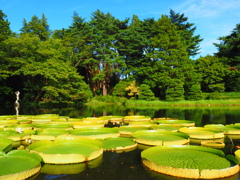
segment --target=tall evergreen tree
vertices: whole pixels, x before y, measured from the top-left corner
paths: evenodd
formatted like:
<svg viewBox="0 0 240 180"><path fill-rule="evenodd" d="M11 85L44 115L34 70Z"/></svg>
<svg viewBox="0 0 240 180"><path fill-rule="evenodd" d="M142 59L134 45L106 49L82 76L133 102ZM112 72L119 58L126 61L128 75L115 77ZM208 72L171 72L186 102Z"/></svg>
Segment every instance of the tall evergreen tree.
<svg viewBox="0 0 240 180"><path fill-rule="evenodd" d="M199 54L200 47L199 43L204 39L200 38L200 35L194 35L194 34L196 30L196 26L194 26L194 23L190 23L188 22L188 18L183 15L185 14L181 14L177 13L171 9L170 12L170 14L171 22L179 28L181 36L181 40L184 42L188 52L189 56L194 56L198 54Z"/></svg>
<svg viewBox="0 0 240 180"><path fill-rule="evenodd" d="M125 66L124 59L119 53L116 45L121 34L122 30L126 30L128 19L121 21L112 16L110 13L105 14L99 10L96 10L92 15L91 19L90 24L93 29L92 36L92 41L90 42L94 44L92 51L92 57L96 63L94 67L96 73L93 79L95 87L94 90L99 90L102 94L104 96L108 94L111 88L113 88L120 79L121 71Z"/></svg>
<svg viewBox="0 0 240 180"><path fill-rule="evenodd" d="M8 38L12 33L12 32L10 28L10 24L8 20L6 15L4 14L2 10L0 10L0 42Z"/></svg>
<svg viewBox="0 0 240 180"><path fill-rule="evenodd" d="M203 92L217 92L218 90L217 88L220 86L224 87L224 80L229 71L229 66L226 65L222 63L221 59L215 56L211 56L209 55L205 57L200 57L200 58L196 60L196 65L195 67L198 73L201 74L202 77L201 86Z"/></svg>
<svg viewBox="0 0 240 180"><path fill-rule="evenodd" d="M151 90L149 86L145 84L141 84L139 88L139 94L138 99L141 100L151 101L155 99L154 94Z"/></svg>
<svg viewBox="0 0 240 180"><path fill-rule="evenodd" d="M0 90L0 102L4 102L4 94L10 94L12 91L12 89L7 86L6 81L7 77L9 77L11 73L8 68L7 61L7 53L6 55L4 44L3 45L4 40L7 40L12 34L12 32L10 28L10 24L8 20L6 15L4 14L2 10L0 10L0 71L0 85L1 83Z"/></svg>
<svg viewBox="0 0 240 180"><path fill-rule="evenodd" d="M224 62L227 64L238 69L240 69L240 24L237 24L236 26L231 33L232 34L223 37L219 37L220 42L219 44L215 43L213 44L218 48L218 52L214 55L216 55L219 57L225 57L227 58L227 62Z"/></svg>
<svg viewBox="0 0 240 180"><path fill-rule="evenodd" d="M191 61L188 57L188 53L185 46L182 42L179 33L177 25L172 24L171 19L163 15L159 20L155 22L154 27L154 31L156 34L150 39L151 43L154 48L154 52L149 52L145 55L148 57L148 61L145 61L140 68L145 78L143 82L148 85L155 90L154 92L158 91L160 96L163 98L165 98L167 88L171 85L177 80L182 81L180 82L185 82L185 74L192 68Z"/></svg>
<svg viewBox="0 0 240 180"><path fill-rule="evenodd" d="M144 59L145 55L144 53L148 43L147 38L147 33L144 28L144 22L139 19L137 15L133 15L130 24L121 36L119 37L118 48L119 53L124 57L127 68L125 72L126 73L126 77L129 77L129 75L136 74L137 70L138 72L138 67Z"/></svg>
<svg viewBox="0 0 240 180"><path fill-rule="evenodd" d="M51 33L51 31L50 31L46 16L43 14L42 13L42 17L40 20L35 14L31 19L31 21L27 22L25 18L23 21L23 27L19 30L23 33L29 33L37 35L40 39L40 40L44 41L48 39Z"/></svg>

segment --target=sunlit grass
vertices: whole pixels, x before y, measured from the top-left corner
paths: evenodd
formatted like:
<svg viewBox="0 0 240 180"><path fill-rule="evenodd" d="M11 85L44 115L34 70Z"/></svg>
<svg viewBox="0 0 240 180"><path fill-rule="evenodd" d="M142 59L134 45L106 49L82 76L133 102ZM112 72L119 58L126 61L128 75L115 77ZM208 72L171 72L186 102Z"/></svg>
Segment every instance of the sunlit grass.
<svg viewBox="0 0 240 180"><path fill-rule="evenodd" d="M228 99L226 100L206 100L190 101L186 100L182 101L173 101L175 102L163 101L158 100L156 101L150 101L132 100L127 100L125 104L127 105L142 106L233 106L240 105L240 99Z"/></svg>

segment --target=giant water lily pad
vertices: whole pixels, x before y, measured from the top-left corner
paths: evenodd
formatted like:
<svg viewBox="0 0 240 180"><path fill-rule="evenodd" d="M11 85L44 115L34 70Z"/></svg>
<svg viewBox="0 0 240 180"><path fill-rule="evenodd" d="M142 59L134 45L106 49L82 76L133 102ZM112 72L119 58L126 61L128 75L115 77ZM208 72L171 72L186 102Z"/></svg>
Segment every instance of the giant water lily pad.
<svg viewBox="0 0 240 180"><path fill-rule="evenodd" d="M222 124L207 124L203 126L206 128L207 128L211 129L224 131L225 130L225 126Z"/></svg>
<svg viewBox="0 0 240 180"><path fill-rule="evenodd" d="M55 140L57 136L64 134L68 133L67 132L67 130L58 128L56 129L52 128L54 129L43 129L37 130L36 129L35 134L31 135L31 139L34 141L43 140Z"/></svg>
<svg viewBox="0 0 240 180"><path fill-rule="evenodd" d="M126 137L130 137L133 135L131 134L139 130L150 130L150 129L149 127L137 126L120 126L119 129L120 136Z"/></svg>
<svg viewBox="0 0 240 180"><path fill-rule="evenodd" d="M198 146L193 146L187 145L189 146L158 146L154 147L144 150L141 154L143 164L150 169L161 173L179 177L200 179L210 179L227 177L235 174L239 172L239 166L236 162L236 160L233 156L229 156L229 158L226 158L223 152L216 149Z"/></svg>
<svg viewBox="0 0 240 180"><path fill-rule="evenodd" d="M82 137L86 137L96 139L103 139L111 137L117 137L121 134L118 131L118 129L112 128L79 128L81 129L77 129L69 130L68 132L69 134Z"/></svg>
<svg viewBox="0 0 240 180"><path fill-rule="evenodd" d="M30 153L29 151L25 150L13 150L6 154L1 152L0 155L0 178L1 180L12 179L26 179L40 171L41 167L41 161L42 159L38 154L34 153Z"/></svg>
<svg viewBox="0 0 240 180"><path fill-rule="evenodd" d="M135 121L151 121L152 120L151 117L147 116L139 115L135 115L131 116L124 116L123 118L123 122L126 123L132 122Z"/></svg>
<svg viewBox="0 0 240 180"><path fill-rule="evenodd" d="M109 138L102 140L103 144L103 149L106 150L117 150L115 151L130 149L135 149L133 148L137 147L137 143L132 140L131 138L118 137L116 138Z"/></svg>
<svg viewBox="0 0 240 180"><path fill-rule="evenodd" d="M48 140L39 141L28 146L29 149L33 151L38 153L42 157L44 162L46 163L55 164L63 164L78 163L92 160L102 155L103 151L101 142L97 140L86 138L70 139L72 138L63 138L61 139L57 139L53 142Z"/></svg>
<svg viewBox="0 0 240 180"><path fill-rule="evenodd" d="M141 144L150 145L161 145L159 146L168 145L180 145L187 144L189 141L189 136L186 134L179 132L162 131L154 130L146 130L144 131L137 131L132 134L136 142Z"/></svg>
<svg viewBox="0 0 240 180"><path fill-rule="evenodd" d="M240 135L240 123L234 123L236 124L226 125L225 128L225 134L228 135Z"/></svg>
<svg viewBox="0 0 240 180"><path fill-rule="evenodd" d="M184 128L180 128L179 131L187 134L192 138L195 139L215 139L224 138L224 131L216 129L201 127L182 127Z"/></svg>
<svg viewBox="0 0 240 180"><path fill-rule="evenodd" d="M0 138L0 151L8 152L9 151L13 148L12 147L13 140L7 138L1 137Z"/></svg>
<svg viewBox="0 0 240 180"><path fill-rule="evenodd" d="M174 119L167 120L163 119L163 120L154 119L153 122L155 123L162 124L164 125L169 124L177 126L195 126L195 122L194 121L184 120L172 120Z"/></svg>

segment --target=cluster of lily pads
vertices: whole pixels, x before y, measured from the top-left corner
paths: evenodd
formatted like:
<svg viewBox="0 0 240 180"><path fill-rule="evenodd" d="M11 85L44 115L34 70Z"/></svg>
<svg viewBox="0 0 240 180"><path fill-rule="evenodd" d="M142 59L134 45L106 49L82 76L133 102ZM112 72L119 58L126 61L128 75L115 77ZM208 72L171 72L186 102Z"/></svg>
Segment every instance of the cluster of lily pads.
<svg viewBox="0 0 240 180"><path fill-rule="evenodd" d="M227 177L239 173L240 150L235 150L235 156L231 155L226 156L221 149L225 146L224 142L226 137L230 139L240 139L240 124L223 125L221 124L210 124L203 127L196 127L194 121L173 119L169 118L156 118L152 119L147 116L109 116L78 118L72 118L55 114L41 114L43 115L0 116L0 167L4 167L8 164L14 164L5 168L0 169L0 179L5 179L11 177L14 179L25 179L41 171L48 171L47 165L50 169L54 165L68 164L73 170L76 166L79 169L84 170L87 164L94 166L100 162L105 151L111 151L122 152L139 148L143 149L141 155L144 166L154 171L169 175L187 178L208 179ZM110 123L112 128L107 127Z"/></svg>

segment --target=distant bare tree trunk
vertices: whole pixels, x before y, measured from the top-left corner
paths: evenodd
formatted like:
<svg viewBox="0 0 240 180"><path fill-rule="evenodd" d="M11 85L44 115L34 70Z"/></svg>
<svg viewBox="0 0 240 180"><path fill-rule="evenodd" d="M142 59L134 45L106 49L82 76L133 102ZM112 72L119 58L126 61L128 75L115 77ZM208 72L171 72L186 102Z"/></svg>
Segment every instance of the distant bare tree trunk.
<svg viewBox="0 0 240 180"><path fill-rule="evenodd" d="M107 95L107 91L106 82L104 79L103 84L103 96L106 96Z"/></svg>

